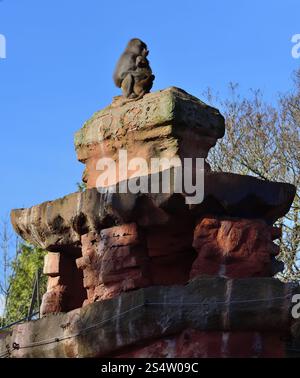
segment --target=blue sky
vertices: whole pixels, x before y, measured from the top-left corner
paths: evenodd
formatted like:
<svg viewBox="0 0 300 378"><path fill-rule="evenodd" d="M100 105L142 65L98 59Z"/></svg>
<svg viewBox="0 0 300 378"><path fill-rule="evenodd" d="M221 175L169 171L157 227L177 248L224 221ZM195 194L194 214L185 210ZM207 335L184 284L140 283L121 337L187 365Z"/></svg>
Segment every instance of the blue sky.
<svg viewBox="0 0 300 378"><path fill-rule="evenodd" d="M291 72L300 65L300 61L291 57L291 36L300 32L299 14L300 6L299 0L208 0L158 0L145 1L57 0L1 0L0 5L0 33L5 36L7 44L7 59L0 59L0 140L1 176L0 219L8 215L11 208L26 207L76 191L76 182L81 180L83 165L77 162L73 146L73 135L94 112L110 103L113 96L119 94L119 89L115 88L111 78L114 66L128 39L138 36L147 43L150 50L149 58L156 77L153 91L173 85L180 87L198 97L208 86L224 94L229 81L239 82L244 93L250 88L260 88L265 92L267 100L274 101L277 93L291 88Z"/></svg>

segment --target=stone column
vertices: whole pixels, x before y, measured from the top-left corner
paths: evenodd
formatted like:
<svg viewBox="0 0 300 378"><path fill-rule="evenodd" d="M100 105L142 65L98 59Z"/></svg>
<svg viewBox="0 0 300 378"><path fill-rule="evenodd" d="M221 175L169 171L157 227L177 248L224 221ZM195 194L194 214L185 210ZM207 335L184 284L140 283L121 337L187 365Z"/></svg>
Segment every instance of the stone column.
<svg viewBox="0 0 300 378"><path fill-rule="evenodd" d="M49 337L61 339L37 352L35 348L25 347L13 352L13 356L116 357L275 357L284 356L285 338L288 334L291 321L291 286L272 278L282 264L275 259L280 250L273 241L280 237L280 230L272 225L289 211L295 195L295 187L289 184L265 181L253 177L212 171L207 163L198 171L192 169L193 179L200 170L204 183L203 201L191 204L187 199L190 193L185 188L179 193L173 180L167 192L162 190L162 172L174 177L174 169L184 163L186 158L206 158L209 151L225 133L224 117L218 111L180 89L172 88L148 94L138 101L121 102L116 99L110 105L94 114L75 135L75 147L78 159L85 165L83 179L87 185L87 190L25 209L12 210L12 223L17 233L24 239L50 252L46 255L44 273L49 277L47 292L43 298L41 313L47 316L37 322L17 326L5 342L26 344ZM143 190L131 191L127 188L138 178L151 185L152 175L159 173L160 190ZM112 159L106 174L108 182L98 191L99 163L101 158ZM132 172L126 163L132 158L143 158L147 165ZM162 164L152 167L153 158L170 160L170 168ZM112 192L107 187L115 184L129 190Z"/></svg>

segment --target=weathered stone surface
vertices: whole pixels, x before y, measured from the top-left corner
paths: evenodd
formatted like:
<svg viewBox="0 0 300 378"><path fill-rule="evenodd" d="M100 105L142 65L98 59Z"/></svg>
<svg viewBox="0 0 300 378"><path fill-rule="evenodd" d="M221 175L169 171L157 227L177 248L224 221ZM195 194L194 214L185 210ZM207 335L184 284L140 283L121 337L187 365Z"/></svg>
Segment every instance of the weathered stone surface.
<svg viewBox="0 0 300 378"><path fill-rule="evenodd" d="M65 314L50 315L42 319L14 326L12 334L0 341L0 353L6 351L8 345L11 351L11 357L93 357L121 355L133 347L151 345L157 340L174 335L181 340L177 345L181 346L186 333L195 340L208 342L205 346L213 348L214 337L208 339L209 332L231 332L228 341L228 357L236 353L237 346L234 340L237 332L251 332L256 332L258 336L264 338L268 333L273 334L273 340L281 352L282 345L278 340L278 335L286 335L289 331L291 319L291 305L292 286L271 278L257 278L230 280L222 278L193 279L187 286L155 286L126 293L112 299L92 304ZM193 348L182 349L184 356L191 357L195 355L197 342ZM207 334L203 340L198 331L203 331ZM20 349L12 349L13 343L17 343ZM271 342L272 335L266 343Z"/></svg>
<svg viewBox="0 0 300 378"><path fill-rule="evenodd" d="M60 272L60 253L52 253L50 252L45 255L44 260L43 274L52 277L59 276Z"/></svg>
<svg viewBox="0 0 300 378"><path fill-rule="evenodd" d="M99 235L91 232L82 236L82 253L83 257L77 260L77 265L83 272L83 284L87 291L87 299L84 304L92 303L95 301L110 298L119 294L122 292L150 285L145 265L147 257L146 250L140 238L136 223L113 227L101 231Z"/></svg>
<svg viewBox="0 0 300 378"><path fill-rule="evenodd" d="M94 114L94 116L84 124L83 128L76 133L75 140L75 146L78 150L82 146L87 146L96 142L100 142L106 139L115 138L125 133L126 126L133 128L146 129L154 125L175 124L176 127L185 127L200 129L202 134L218 138L222 138L225 131L225 126L224 117L220 115L218 110L209 106L183 90L175 87L171 87L167 89L145 95L141 100L127 103L120 107L115 108L113 104L102 110Z"/></svg>
<svg viewBox="0 0 300 378"><path fill-rule="evenodd" d="M141 100L127 103L121 106L118 98L108 107L94 114L92 118L84 124L83 128L76 133L75 140L75 146L79 160L86 164L86 168L83 179L87 182L88 188L95 187L99 173L97 169L97 163L99 159L104 157L113 159L117 165L117 172L119 168L119 149L127 150L128 160L135 158L144 158L150 166L150 158L176 158L201 157L206 158L210 148L215 145L217 139L223 137L225 129L224 119L217 109L211 107L180 89L172 87L165 90L145 95ZM127 171L127 166L122 169L122 176L127 172L127 177L134 176L133 172ZM138 175L153 174L153 170L143 172ZM118 177L115 182L122 181L124 177Z"/></svg>
<svg viewBox="0 0 300 378"><path fill-rule="evenodd" d="M63 312L63 303L66 287L66 286L61 285L57 285L54 287L50 286L52 287L43 296L42 302L40 310L41 314L44 315L50 313L56 313Z"/></svg>
<svg viewBox="0 0 300 378"><path fill-rule="evenodd" d="M138 227L136 223L127 224L102 230L99 235L93 232L86 234L82 236L82 257L76 260L77 265L83 272L83 284L87 291L87 299L84 305L116 296L123 292L153 285L159 285L186 284L189 279L191 267L196 255L192 249L193 225L186 222L182 224L182 219L171 219L168 225L146 229Z"/></svg>
<svg viewBox="0 0 300 378"><path fill-rule="evenodd" d="M61 279L60 276L57 276L53 277L49 276L48 278L47 285L47 291L51 291L51 289L53 289L61 283Z"/></svg>
<svg viewBox="0 0 300 378"><path fill-rule="evenodd" d="M211 217L209 218L204 218L197 224L194 235L193 246L199 255L194 262L191 272L191 278L202 274L211 275L219 275L232 278L253 277L264 277L272 275L272 256L278 255L280 248L271 241L280 235L277 229L268 225L263 220L254 220L230 218L221 218Z"/></svg>
<svg viewBox="0 0 300 378"><path fill-rule="evenodd" d="M285 357L285 347L282 341L282 333L246 332L228 332L212 331L206 332L193 329L187 329L182 332L174 336L170 336L161 338L143 346L134 347L113 357L122 358L218 358L256 358L280 358Z"/></svg>
<svg viewBox="0 0 300 378"><path fill-rule="evenodd" d="M49 251L60 252L60 273L56 265L45 270L49 275L61 277L58 283L50 282L42 303L42 314L72 310L77 307L116 296L123 292L153 285L162 285L185 284L189 278L202 274L223 275L230 277L272 276L270 257L278 252L271 240L278 236L278 231L261 221L242 220L238 222L232 221L235 226L226 225L197 228L193 246L194 225L199 217L209 213L213 223L221 216L242 216L264 218L266 222L271 223L278 217L287 211L293 199L294 187L286 184L265 182L251 177L226 174L206 174L204 200L200 205L185 205L184 194L113 194L103 195L93 188L82 193L76 193L59 200L44 203L29 209L21 209L12 211L12 222L17 232L25 239ZM66 262L61 264L62 256L66 257ZM196 255L194 249L198 252L198 259L194 261ZM71 272L68 267L72 266Z"/></svg>
<svg viewBox="0 0 300 378"><path fill-rule="evenodd" d="M171 217L166 225L158 225L147 228L146 233L146 243L149 257L175 256L179 254L188 252L192 246L194 223L188 213L182 213L181 216L175 217Z"/></svg>
<svg viewBox="0 0 300 378"><path fill-rule="evenodd" d="M250 176L244 176L227 173L207 173L205 175L204 197L203 202L197 205L185 205L185 194L174 193L174 189L171 185L170 193L151 193L147 194L117 193L100 193L94 188L81 193L75 193L58 200L46 202L31 208L13 210L11 214L11 220L15 230L22 238L49 251L68 252L80 257L81 236L89 232L96 232L115 225L134 222L145 227L166 224L169 219L169 214L181 216L182 212L187 212L194 221L205 214L248 218L263 219L271 224L280 217L284 216L290 208L295 195L295 187L289 184L263 181Z"/></svg>
<svg viewBox="0 0 300 378"><path fill-rule="evenodd" d="M207 162L182 173L183 190L179 190L172 180L168 193L158 193L150 189L155 177L161 185L168 174L173 180L185 158L206 158L209 150L224 133L224 117L216 110L178 88L170 88L163 91L145 95L141 100L125 103L117 97L110 106L93 116L75 136L75 145L78 159L86 165L83 177L89 190L25 209L13 210L11 216L13 227L22 238L48 251L43 272L48 276L47 291L43 297L41 309L42 319L13 327L13 331L0 341L0 355L8 349L11 357L108 357L274 357L283 356L284 337L289 333L291 322L291 295L295 289L274 279L260 277L274 274L271 263L279 252L273 241L280 237L280 230L271 226L275 221L287 213L295 196L295 187L288 184L263 181L249 176L212 172ZM110 158L107 179L102 185L98 181L101 158ZM127 166L126 158L144 158L147 164L141 169ZM147 184L149 195L145 189L123 192L139 181ZM196 193L189 193L186 184L186 177L199 185ZM164 165L151 166L152 158L165 159ZM197 203L189 200L196 194L201 196L203 187L204 194ZM112 193L109 185L117 184L117 193ZM119 155L120 150L127 151L127 157ZM293 323L293 332L297 334L297 323ZM173 158L170 166L165 162Z"/></svg>

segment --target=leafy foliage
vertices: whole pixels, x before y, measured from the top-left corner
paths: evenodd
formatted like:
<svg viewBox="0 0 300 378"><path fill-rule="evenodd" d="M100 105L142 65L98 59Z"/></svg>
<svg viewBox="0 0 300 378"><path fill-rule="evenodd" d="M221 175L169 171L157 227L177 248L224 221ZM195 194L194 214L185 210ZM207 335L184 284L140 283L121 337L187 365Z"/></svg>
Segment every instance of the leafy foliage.
<svg viewBox="0 0 300 378"><path fill-rule="evenodd" d="M39 248L34 247L26 243L22 243L15 258L11 264L12 273L9 279L9 285L10 289L7 299L5 315L5 320L6 324L27 317L29 309L37 270L42 270L45 252ZM44 276L39 279L40 293L44 293L46 290L46 277ZM36 306L35 310L37 310Z"/></svg>

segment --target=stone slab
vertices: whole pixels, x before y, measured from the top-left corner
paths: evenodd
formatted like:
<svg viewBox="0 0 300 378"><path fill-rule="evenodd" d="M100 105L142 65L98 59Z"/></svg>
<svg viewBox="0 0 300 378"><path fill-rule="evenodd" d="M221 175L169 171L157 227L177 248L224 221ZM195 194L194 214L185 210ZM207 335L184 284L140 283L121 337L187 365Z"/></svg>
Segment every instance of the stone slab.
<svg viewBox="0 0 300 378"><path fill-rule="evenodd" d="M95 189L89 189L83 192L74 193L54 201L50 201L25 209L16 209L11 211L11 221L16 232L25 240L46 250L56 252L71 251L80 255L81 241L81 235L91 232L97 232L115 225L133 222L145 227L168 223L169 213L180 216L185 212L193 221L206 214L256 219L262 219L271 224L288 212L295 196L295 187L289 184L265 181L249 176L244 176L228 173L206 172L204 184L204 197L202 203L194 205L185 204L186 193L174 193L174 187L171 186L169 193L150 193L146 194L118 193L100 193ZM151 176L147 176L149 181Z"/></svg>
<svg viewBox="0 0 300 378"><path fill-rule="evenodd" d="M6 351L8 346L10 353L10 357L96 357L117 355L116 353L132 346L147 344L152 340L180 333L187 329L191 329L203 331L246 332L272 332L285 334L289 332L291 320L291 296L293 292L293 286L271 278L259 278L230 280L222 278L199 278L192 280L187 286L158 286L145 288L122 294L116 298L95 303L74 311L47 316L41 319L14 326L10 335L0 341L0 354ZM12 349L15 342L17 349Z"/></svg>

